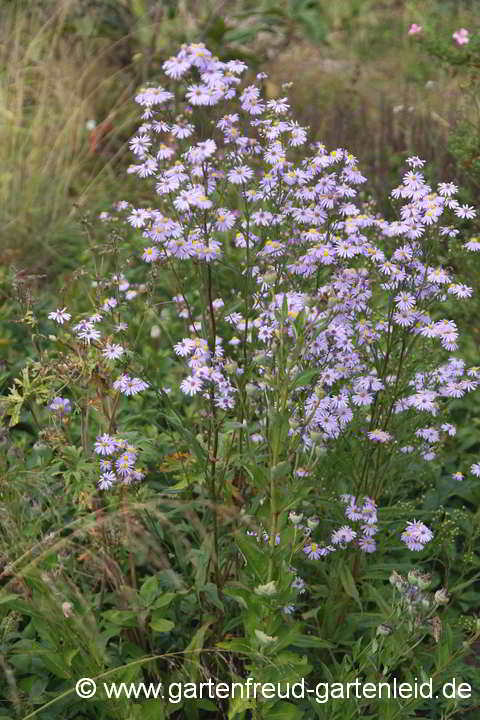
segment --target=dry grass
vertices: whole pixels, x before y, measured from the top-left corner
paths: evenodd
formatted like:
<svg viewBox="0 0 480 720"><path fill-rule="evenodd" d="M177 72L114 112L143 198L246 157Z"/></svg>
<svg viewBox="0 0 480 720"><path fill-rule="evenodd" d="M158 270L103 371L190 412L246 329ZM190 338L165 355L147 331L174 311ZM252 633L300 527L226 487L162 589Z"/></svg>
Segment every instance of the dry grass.
<svg viewBox="0 0 480 720"><path fill-rule="evenodd" d="M61 36L69 3L61 3L45 23L14 9L4 15L0 31L0 161L0 205L3 211L2 226L2 247L9 250L9 256L27 257L31 265L44 267L56 257L62 245L71 242L73 205L83 201L86 191L98 190L98 177L108 171L109 157L95 158L89 150L87 120L103 121L106 114L118 115L130 94L128 74L110 66L108 52L101 51L89 56L88 43L70 43ZM109 108L105 109L105 96L110 102Z"/></svg>
<svg viewBox="0 0 480 720"><path fill-rule="evenodd" d="M407 60L392 54L372 62L361 62L352 57L339 56L330 49L331 57L326 51L302 42L284 53L268 68L272 85L271 92L278 91L283 83L293 83L289 91L292 104L301 120L310 127L314 137L330 147L345 147L356 155L381 196L385 194L385 189L392 181L392 175L401 164L406 154L416 154L426 159L435 169L438 179L444 179L456 171L452 158L447 148L448 137L459 118L458 110L462 92L457 79L451 78L437 70L432 70L432 78L421 83L410 81L405 68L398 67Z"/></svg>

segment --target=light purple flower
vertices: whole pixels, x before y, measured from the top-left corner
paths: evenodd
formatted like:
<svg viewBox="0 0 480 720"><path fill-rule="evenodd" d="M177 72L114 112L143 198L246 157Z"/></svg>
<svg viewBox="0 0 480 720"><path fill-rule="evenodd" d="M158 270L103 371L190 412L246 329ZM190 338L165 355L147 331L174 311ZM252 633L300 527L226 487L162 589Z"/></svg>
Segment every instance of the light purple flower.
<svg viewBox="0 0 480 720"><path fill-rule="evenodd" d="M310 560L311 559L319 559L321 556L320 550L320 546L316 543L312 543L304 547L304 552Z"/></svg>
<svg viewBox="0 0 480 720"><path fill-rule="evenodd" d="M457 217L471 219L475 217L476 213L475 209L471 206L464 204L454 209L454 212Z"/></svg>
<svg viewBox="0 0 480 720"><path fill-rule="evenodd" d="M203 387L203 382L201 378L193 376L189 376L182 381L180 385L181 390L187 395L192 396L196 395Z"/></svg>
<svg viewBox="0 0 480 720"><path fill-rule="evenodd" d="M112 471L107 471L102 474L99 481L98 480L97 487L101 490L106 490L110 489L117 480L116 474Z"/></svg>
<svg viewBox="0 0 480 720"><path fill-rule="evenodd" d="M408 548L415 551L419 551L423 550L425 545L433 539L433 532L423 523L415 520L412 522L408 522L406 528L401 536L401 540L406 544Z"/></svg>
<svg viewBox="0 0 480 720"><path fill-rule="evenodd" d="M357 532L348 526L342 526L337 530L332 533L331 542L334 546L338 544L343 545L350 542L357 536Z"/></svg>
<svg viewBox="0 0 480 720"><path fill-rule="evenodd" d="M122 374L113 384L113 388L118 391L127 396L134 395L148 388L149 387L148 383L144 381L139 378L133 378L126 374Z"/></svg>
<svg viewBox="0 0 480 720"><path fill-rule="evenodd" d="M95 452L100 455L112 455L117 450L118 446L118 441L114 438L108 434L104 434L97 437L94 448Z"/></svg>
<svg viewBox="0 0 480 720"><path fill-rule="evenodd" d="M71 412L72 409L71 400L60 397L56 397L49 405L49 409L55 412L61 416Z"/></svg>
<svg viewBox="0 0 480 720"><path fill-rule="evenodd" d="M230 182L234 184L241 184L246 182L253 177L253 170L249 167L245 165L239 165L228 172L227 177Z"/></svg>
<svg viewBox="0 0 480 720"><path fill-rule="evenodd" d="M160 253L158 249L159 248L153 247L152 246L144 249L144 251L142 255L142 259L146 262L150 263L155 261L160 257Z"/></svg>
<svg viewBox="0 0 480 720"><path fill-rule="evenodd" d="M62 324L67 321L71 320L71 314L66 311L66 307L61 309L57 309L49 313L48 318L53 320L59 324Z"/></svg>
<svg viewBox="0 0 480 720"><path fill-rule="evenodd" d="M121 345L108 343L105 347L102 352L103 356L109 359L117 359L121 357L124 353L124 349Z"/></svg>
<svg viewBox="0 0 480 720"><path fill-rule="evenodd" d="M367 536L363 536L358 539L358 545L362 551L367 553L371 553L375 552L376 548L376 541L371 537Z"/></svg>
<svg viewBox="0 0 480 720"><path fill-rule="evenodd" d="M86 327L77 331L78 338L84 340L85 344L89 345L91 341L95 341L101 338L101 332L92 326Z"/></svg>
<svg viewBox="0 0 480 720"><path fill-rule="evenodd" d="M302 549L309 559L318 559L327 555L334 551L334 548L327 546L322 546L314 542L313 542L306 546Z"/></svg>

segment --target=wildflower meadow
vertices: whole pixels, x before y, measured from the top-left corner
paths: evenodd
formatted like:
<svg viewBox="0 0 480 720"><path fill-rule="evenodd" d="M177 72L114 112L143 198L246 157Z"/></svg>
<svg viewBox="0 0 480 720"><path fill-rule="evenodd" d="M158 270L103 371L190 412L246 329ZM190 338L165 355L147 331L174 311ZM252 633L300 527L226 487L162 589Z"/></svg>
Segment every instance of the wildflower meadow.
<svg viewBox="0 0 480 720"><path fill-rule="evenodd" d="M223 56L200 40L180 43L155 73L136 82L126 102L134 121L125 143L130 159L111 187L103 209L81 207L76 267L59 276L55 290L38 298L17 272L8 304L23 357L6 357L1 399L0 458L0 720L113 719L340 720L474 719L480 717L479 650L480 484L478 312L478 198L465 192L458 177L439 176L416 152L404 152L395 182L378 199L374 182L350 148L332 147L314 137L289 96L295 92L288 81L273 88L269 74L248 61L248 53ZM457 26L441 49L428 34L428 22L410 12L404 40L447 64L464 51L469 81L464 92L475 92L476 29ZM465 124L456 136L458 155L465 160Z"/></svg>

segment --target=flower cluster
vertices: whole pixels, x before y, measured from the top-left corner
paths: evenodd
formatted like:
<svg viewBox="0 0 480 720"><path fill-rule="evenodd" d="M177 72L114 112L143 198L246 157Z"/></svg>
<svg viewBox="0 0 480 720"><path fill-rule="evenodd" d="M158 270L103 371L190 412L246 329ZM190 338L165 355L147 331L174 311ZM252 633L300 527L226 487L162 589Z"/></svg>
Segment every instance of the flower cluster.
<svg viewBox="0 0 480 720"><path fill-rule="evenodd" d="M401 539L411 551L422 551L427 543L431 541L433 537L432 531L423 523L414 520L413 522L408 522L406 528L402 534Z"/></svg>
<svg viewBox="0 0 480 720"><path fill-rule="evenodd" d="M139 481L144 478L144 473L135 466L137 459L137 450L125 440L115 438L107 434L103 434L97 437L94 448L95 452L101 456L100 463L101 476L97 487L102 490L110 489L114 485L119 483L128 485L134 482Z"/></svg>
<svg viewBox="0 0 480 720"><path fill-rule="evenodd" d="M342 526L331 533L329 545L309 541L302 550L309 559L318 559L327 555L338 549L344 549L352 542L364 552L369 553L376 552L376 543L373 537L378 533L377 518L377 506L374 500L368 497L364 498L363 503L358 504L355 496L347 494L341 496L342 502L346 504L345 515L355 525L356 529L348 525ZM312 527L311 521L307 521L307 526L301 524L302 516L290 512L290 519L297 529L304 531L305 535L309 537L313 529L319 523L317 518Z"/></svg>
<svg viewBox="0 0 480 720"><path fill-rule="evenodd" d="M377 504L372 498L366 497L358 504L356 496L345 494L340 497L345 506L345 515L352 525L344 525L331 533L330 544L318 543L311 540L310 535L319 522L318 518L309 519L303 524L303 514L290 512L289 519L296 529L303 532L308 539L308 543L304 546L303 551L308 558L317 560L328 555L338 549L344 549L351 543L357 546L362 551L366 553L373 553L376 549L375 537L379 529L377 523ZM433 534L427 526L414 520L408 523L406 530L401 534L401 539L410 550L420 551L433 538Z"/></svg>
<svg viewBox="0 0 480 720"><path fill-rule="evenodd" d="M148 388L148 383L137 377L133 378L126 374L122 374L113 384L113 388L118 391L127 396L134 395Z"/></svg>
<svg viewBox="0 0 480 720"><path fill-rule="evenodd" d="M452 34L452 39L460 46L464 45L469 43L470 39L470 34L468 29L464 28L460 28ZM412 23L409 28L408 35L416 35L423 32L423 26L416 23Z"/></svg>
<svg viewBox="0 0 480 720"><path fill-rule="evenodd" d="M129 171L152 182L160 208L135 208L124 202L117 207L126 213L125 221L151 243L139 253L150 266L160 261L168 266L189 262L201 269L227 258L236 265L248 288L241 307L237 298L211 298L208 318L191 316L192 309L183 293L173 298L180 318L188 317L190 334L174 344L175 354L185 359L189 374L179 384L184 395L204 397L226 412L235 410L244 385L243 377L260 347L264 361L256 363L256 375L249 384L252 407L257 402L259 415L280 344L290 349L297 359L290 373L318 367L318 380L289 394L291 435L299 435L307 451L320 440L325 444L345 432L354 419L364 418L364 435L373 443L390 445L393 452L417 451L426 461L436 456L425 438L411 438L407 443L393 432L397 416L413 410L439 417L448 399L477 388L478 372L456 359L409 378L387 370L386 358L396 361L388 347L406 347L414 338L437 343L449 353L458 349L456 323L432 313L432 308L450 297L468 298L473 290L453 279L451 271L431 263L431 248L436 236L455 237L459 232L449 224L438 225L446 216L470 219L476 210L455 200L456 185L442 182L434 191L420 170L425 162L414 155L400 185L392 191L392 198L401 202L398 221L366 213L356 200L359 186L365 182L354 156L339 147L330 152L318 142L298 160L298 149L306 145L307 133L292 117L287 98L263 100L260 86L240 84L245 63L218 61L204 45L186 45L163 65L168 82L180 82L185 93L184 104L165 87L145 87L136 95L144 120L130 146L138 161ZM374 290L380 288L389 299L383 317L378 318L378 293L373 300ZM381 397L394 409L369 421L371 407L382 408ZM194 107L202 106L203 139L198 141ZM476 251L480 247L473 240L464 243L465 250ZM225 113L226 101L236 105L233 112ZM240 200L228 207L228 199L236 194ZM205 139L209 113L211 135Z"/></svg>
<svg viewBox="0 0 480 720"><path fill-rule="evenodd" d="M426 632L432 635L437 643L441 635L442 625L440 618L434 614L440 607L448 604L450 598L447 591L443 586L434 593L426 592L432 584L432 576L414 569L408 573L407 579L394 570L390 576L389 581L398 593L398 600L394 604L395 614L398 618L398 626L406 625L410 632ZM388 634L397 628L388 625L388 632L377 629L377 634Z"/></svg>
<svg viewBox="0 0 480 720"><path fill-rule="evenodd" d="M47 315L49 319L64 327L63 331L68 334L69 340L74 342L83 356L91 348L99 352L101 361L116 361L122 359L126 352L124 345L119 342L113 342L113 337L124 333L128 327L127 323L121 320L120 311L127 302L133 300L138 294L144 290L144 286L132 286L124 274L114 274L111 278L103 281L104 287L115 294L105 297L100 303L97 311L87 317L83 317L74 324L71 329L67 326L72 317L66 307L53 311ZM148 388L148 383L140 378L123 373L113 383L113 389L127 396L134 395ZM116 203L119 210L124 208L123 203Z"/></svg>

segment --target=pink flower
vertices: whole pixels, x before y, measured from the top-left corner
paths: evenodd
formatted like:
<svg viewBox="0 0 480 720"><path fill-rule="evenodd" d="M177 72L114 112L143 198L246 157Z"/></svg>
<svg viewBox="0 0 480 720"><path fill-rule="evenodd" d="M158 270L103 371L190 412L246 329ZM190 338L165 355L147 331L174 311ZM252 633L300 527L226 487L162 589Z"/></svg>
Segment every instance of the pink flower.
<svg viewBox="0 0 480 720"><path fill-rule="evenodd" d="M422 32L423 28L423 26L413 23L410 27L408 31L408 35L413 35Z"/></svg>
<svg viewBox="0 0 480 720"><path fill-rule="evenodd" d="M468 30L464 28L460 28L460 29L453 33L452 37L456 41L458 45L461 45L468 44L469 40L469 32Z"/></svg>

